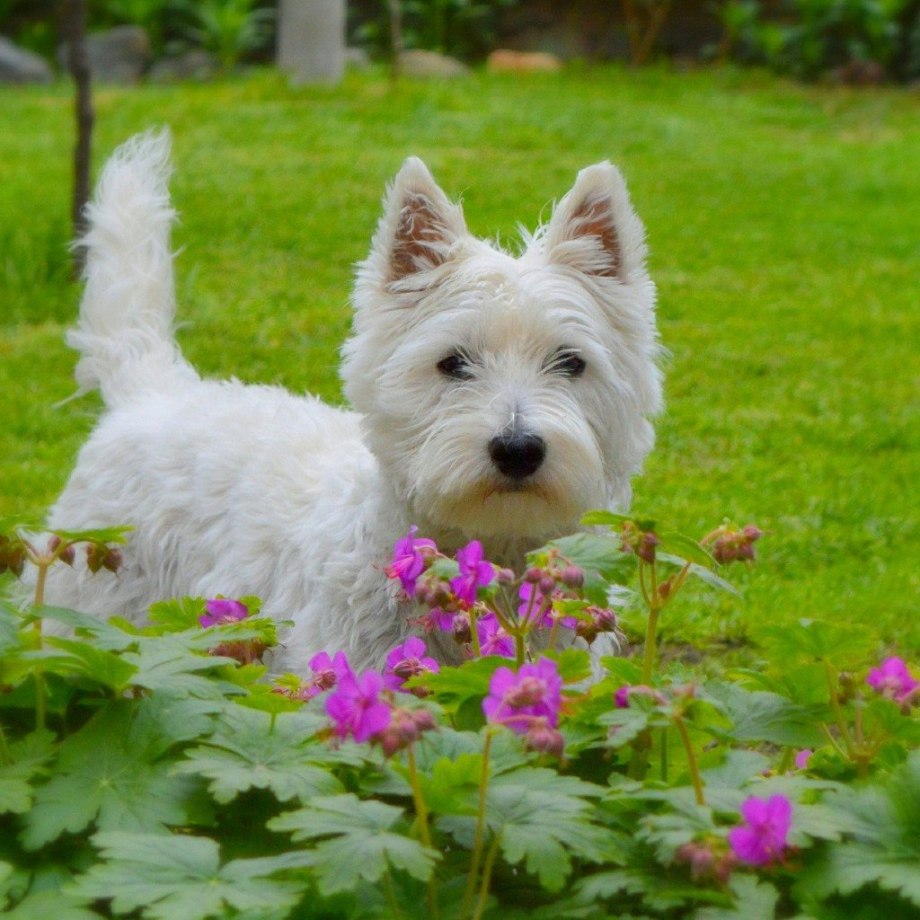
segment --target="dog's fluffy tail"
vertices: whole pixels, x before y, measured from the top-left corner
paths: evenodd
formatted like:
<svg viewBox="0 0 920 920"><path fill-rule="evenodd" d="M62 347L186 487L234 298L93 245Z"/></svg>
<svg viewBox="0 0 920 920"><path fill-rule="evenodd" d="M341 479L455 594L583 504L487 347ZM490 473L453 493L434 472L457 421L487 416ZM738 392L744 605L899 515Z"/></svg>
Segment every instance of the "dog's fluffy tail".
<svg viewBox="0 0 920 920"><path fill-rule="evenodd" d="M106 405L116 406L142 391L167 388L198 377L179 352L174 336L175 301L170 232L175 215L168 196L170 137L166 130L138 135L121 146L106 164L87 214L90 229L78 244L85 248L84 291L77 326L68 333L67 343L81 353L75 373L81 392L99 387Z"/></svg>

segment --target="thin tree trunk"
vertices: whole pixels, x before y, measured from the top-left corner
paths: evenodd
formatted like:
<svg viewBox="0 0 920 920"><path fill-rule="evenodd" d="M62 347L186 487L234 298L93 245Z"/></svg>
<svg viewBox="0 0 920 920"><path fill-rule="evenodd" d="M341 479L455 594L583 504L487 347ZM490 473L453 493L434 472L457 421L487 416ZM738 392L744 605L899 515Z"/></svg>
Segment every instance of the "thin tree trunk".
<svg viewBox="0 0 920 920"><path fill-rule="evenodd" d="M91 145L94 117L91 88L91 76L85 40L86 32L86 0L67 0L65 9L66 21L66 38L68 53L68 67L75 84L76 143L74 150L74 180L71 217L74 238L80 238L86 230L86 207L90 193ZM78 277L82 272L84 257L83 248L74 248L73 276Z"/></svg>

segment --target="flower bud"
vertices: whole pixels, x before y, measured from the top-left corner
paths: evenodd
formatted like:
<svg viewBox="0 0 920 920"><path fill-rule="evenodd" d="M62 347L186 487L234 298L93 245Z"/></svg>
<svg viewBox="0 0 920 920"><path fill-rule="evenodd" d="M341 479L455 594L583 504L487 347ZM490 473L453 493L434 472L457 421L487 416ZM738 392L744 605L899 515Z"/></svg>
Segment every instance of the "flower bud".
<svg viewBox="0 0 920 920"><path fill-rule="evenodd" d="M537 567L530 567L525 572L523 576L523 581L528 583L537 584L544 576L544 571Z"/></svg>
<svg viewBox="0 0 920 920"><path fill-rule="evenodd" d="M560 579L564 585L574 588L580 588L584 583L584 571L576 565L569 565L560 573Z"/></svg>
<svg viewBox="0 0 920 920"><path fill-rule="evenodd" d="M471 642L471 626L469 616L462 613L458 613L453 617L452 630L452 634L455 641L459 644L465 644Z"/></svg>
<svg viewBox="0 0 920 920"><path fill-rule="evenodd" d="M651 565L655 563L656 548L660 542L656 534L650 531L642 534L636 552L640 559Z"/></svg>
<svg viewBox="0 0 920 920"><path fill-rule="evenodd" d="M496 571L496 583L508 585L513 583L515 579L515 574L511 569L505 568L498 568Z"/></svg>
<svg viewBox="0 0 920 920"><path fill-rule="evenodd" d="M432 714L426 710L417 710L413 711L400 708L393 708L390 721L386 728L374 735L372 740L380 745L385 756L389 757L408 746L419 738L424 731L430 730L436 727Z"/></svg>
<svg viewBox="0 0 920 920"><path fill-rule="evenodd" d="M102 566L112 573L116 573L123 563L123 556L120 550L113 548L109 548L105 554L102 561Z"/></svg>
<svg viewBox="0 0 920 920"><path fill-rule="evenodd" d="M538 592L548 599L556 589L556 583L555 579L545 574L540 580L537 586Z"/></svg>
<svg viewBox="0 0 920 920"><path fill-rule="evenodd" d="M9 569L14 576L18 577L22 574L26 557L25 546L22 540L18 537L10 538L0 536L0 575Z"/></svg>
<svg viewBox="0 0 920 920"><path fill-rule="evenodd" d="M524 737L526 746L530 749L540 753L545 753L558 758L562 756L564 749L564 739L561 733L550 725L545 718L538 718L531 726Z"/></svg>

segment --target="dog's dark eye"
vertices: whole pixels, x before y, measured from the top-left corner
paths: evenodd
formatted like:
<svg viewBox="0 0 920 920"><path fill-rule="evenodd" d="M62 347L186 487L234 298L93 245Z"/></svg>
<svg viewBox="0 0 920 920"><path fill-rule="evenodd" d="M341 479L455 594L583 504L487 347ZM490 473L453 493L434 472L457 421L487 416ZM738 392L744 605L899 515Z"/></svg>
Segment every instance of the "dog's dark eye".
<svg viewBox="0 0 920 920"><path fill-rule="evenodd" d="M569 377L579 377L584 373L586 366L586 362L574 351L564 350L557 353L554 358L551 365L551 370Z"/></svg>
<svg viewBox="0 0 920 920"><path fill-rule="evenodd" d="M472 375L469 368L469 360L461 354L454 353L449 355L437 363L437 369L443 375L452 379L459 380L467 380L471 379Z"/></svg>

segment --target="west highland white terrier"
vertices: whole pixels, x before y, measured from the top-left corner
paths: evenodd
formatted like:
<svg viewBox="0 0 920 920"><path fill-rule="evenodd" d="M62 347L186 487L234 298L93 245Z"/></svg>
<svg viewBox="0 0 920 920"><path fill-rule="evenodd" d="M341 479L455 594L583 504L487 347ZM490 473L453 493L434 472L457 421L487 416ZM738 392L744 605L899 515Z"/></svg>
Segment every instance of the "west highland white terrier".
<svg viewBox="0 0 920 920"><path fill-rule="evenodd" d="M175 300L170 235L174 214L168 197L169 137L165 133L137 136L119 149L105 167L88 217L86 284L78 323L67 339L81 354L75 374L82 390L99 387L106 407L49 519L50 529L133 526L118 575L55 566L46 587L45 602L142 622L151 602L179 596L260 596L264 613L293 622L274 661L275 670L308 673L307 660L318 651L346 651L355 669L378 665L411 630L412 603L395 595L384 572L395 541L413 526L449 553L477 537L492 561L520 569L524 551L577 528L581 513L590 508L625 509L631 497L630 481L654 443L649 417L661 407L654 286L646 270L644 233L618 169L604 162L582 170L546 225L524 239L519 257L469 234L460 206L449 201L420 159L408 158L389 189L369 256L357 269L353 332L343 349L342 379L354 412L273 387L202 379L181 355L174 337Z"/></svg>

